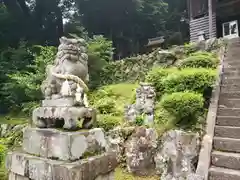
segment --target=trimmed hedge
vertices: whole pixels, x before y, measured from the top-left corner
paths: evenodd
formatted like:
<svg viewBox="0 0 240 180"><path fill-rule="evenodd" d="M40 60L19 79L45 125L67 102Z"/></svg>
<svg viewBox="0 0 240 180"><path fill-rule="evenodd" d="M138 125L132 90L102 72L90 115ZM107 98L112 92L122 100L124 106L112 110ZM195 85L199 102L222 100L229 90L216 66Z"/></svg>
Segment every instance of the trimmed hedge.
<svg viewBox="0 0 240 180"><path fill-rule="evenodd" d="M162 92L164 89L164 87L162 83L163 79L167 77L169 75L179 71L177 68L168 68L157 67L153 68L151 71L150 70L146 76L146 81L152 83L152 84L155 88L157 92Z"/></svg>
<svg viewBox="0 0 240 180"><path fill-rule="evenodd" d="M180 70L168 75L167 77L163 79L160 83L163 87L163 93L183 92L184 91L194 91L203 94L208 90L212 88L216 78L216 71L211 69L197 68L189 68L191 69L186 69Z"/></svg>
<svg viewBox="0 0 240 180"><path fill-rule="evenodd" d="M203 114L204 104L204 99L202 95L194 92L177 92L169 95L168 94L163 96L160 102L160 105L175 117L175 123L184 127L185 126L191 126L191 125L196 123L198 119L199 115Z"/></svg>
<svg viewBox="0 0 240 180"><path fill-rule="evenodd" d="M152 83L156 90L159 96L165 93L181 92L186 91L195 91L204 94L206 91L211 90L216 78L216 71L211 69L199 68L188 68L184 69L170 68L162 69L164 68L155 68L150 71L146 77L147 81Z"/></svg>
<svg viewBox="0 0 240 180"><path fill-rule="evenodd" d="M181 61L179 65L177 66L180 68L216 68L218 64L218 60L216 56L214 56L214 54L206 52L198 52L193 54L187 58Z"/></svg>

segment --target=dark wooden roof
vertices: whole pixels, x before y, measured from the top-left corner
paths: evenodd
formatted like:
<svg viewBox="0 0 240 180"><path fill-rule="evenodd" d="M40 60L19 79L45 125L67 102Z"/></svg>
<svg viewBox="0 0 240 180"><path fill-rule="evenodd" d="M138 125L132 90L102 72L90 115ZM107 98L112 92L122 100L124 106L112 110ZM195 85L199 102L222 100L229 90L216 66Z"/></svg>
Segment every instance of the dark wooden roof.
<svg viewBox="0 0 240 180"><path fill-rule="evenodd" d="M208 13L208 0L190 0L191 17L193 18L197 18L204 15Z"/></svg>
<svg viewBox="0 0 240 180"><path fill-rule="evenodd" d="M158 45L162 44L165 40L163 36L159 37L148 39L148 44L145 46L151 46Z"/></svg>
<svg viewBox="0 0 240 180"><path fill-rule="evenodd" d="M217 4L217 16L225 18L229 16L239 15L240 13L239 8L240 10L240 0L221 0L223 1L218 1Z"/></svg>

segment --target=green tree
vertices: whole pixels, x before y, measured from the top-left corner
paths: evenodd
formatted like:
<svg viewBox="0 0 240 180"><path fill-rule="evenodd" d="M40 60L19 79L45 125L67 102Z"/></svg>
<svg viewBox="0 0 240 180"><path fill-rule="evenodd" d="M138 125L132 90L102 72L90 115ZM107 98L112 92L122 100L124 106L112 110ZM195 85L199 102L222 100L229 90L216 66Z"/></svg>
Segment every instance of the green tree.
<svg viewBox="0 0 240 180"><path fill-rule="evenodd" d="M124 0L120 1L116 0L105 0L101 1L91 0L76 0L76 4L77 3L82 24L86 28L90 35L97 34L102 34L113 41L113 45L116 49L115 54L127 56L134 53L138 53L141 47L146 44L147 38L152 37L159 35L161 31L164 31L164 15L167 11L167 4L160 0Z"/></svg>

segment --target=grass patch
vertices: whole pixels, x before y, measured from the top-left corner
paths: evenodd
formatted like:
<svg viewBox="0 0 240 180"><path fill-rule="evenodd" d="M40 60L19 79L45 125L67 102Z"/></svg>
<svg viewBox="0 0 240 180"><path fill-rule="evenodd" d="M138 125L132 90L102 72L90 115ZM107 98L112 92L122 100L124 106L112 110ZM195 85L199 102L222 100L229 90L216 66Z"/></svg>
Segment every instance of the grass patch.
<svg viewBox="0 0 240 180"><path fill-rule="evenodd" d="M0 124L6 124L17 125L24 124L29 122L28 118L24 117L20 117L8 116L0 116Z"/></svg>
<svg viewBox="0 0 240 180"><path fill-rule="evenodd" d="M141 177L135 176L131 174L126 172L121 168L117 168L115 171L115 178L113 179L118 180L158 180L161 179L157 176L143 177Z"/></svg>

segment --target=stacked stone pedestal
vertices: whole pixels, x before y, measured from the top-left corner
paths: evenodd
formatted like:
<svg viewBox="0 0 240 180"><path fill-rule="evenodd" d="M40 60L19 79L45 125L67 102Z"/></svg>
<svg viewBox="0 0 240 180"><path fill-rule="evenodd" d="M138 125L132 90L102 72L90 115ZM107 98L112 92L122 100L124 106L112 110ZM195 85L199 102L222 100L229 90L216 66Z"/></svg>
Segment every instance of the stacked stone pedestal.
<svg viewBox="0 0 240 180"><path fill-rule="evenodd" d="M9 180L110 180L114 179L113 172L117 164L116 154L106 153L106 141L102 129L91 129L96 119L96 110L88 106L87 95L88 88L86 84L89 78L88 71L88 57L86 53L86 43L84 39L69 39L62 36L54 64L47 67L46 70L47 78L42 82L41 89L45 98L42 102L41 106L33 110L32 115L32 120L31 124L37 128L29 127L24 130L23 137L23 146L21 151L11 152L7 155L6 165L10 173ZM68 131L62 131L52 128L60 128ZM80 130L82 128L91 130Z"/></svg>
<svg viewBox="0 0 240 180"><path fill-rule="evenodd" d="M95 129L79 132L65 132L54 129L42 129L29 127L24 130L23 137L23 144L22 151L12 152L8 153L6 161L6 165L10 173L9 176L9 180L110 180L114 179L114 170L117 166L116 153L106 153L105 151L106 143L103 131L100 129Z"/></svg>

